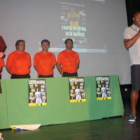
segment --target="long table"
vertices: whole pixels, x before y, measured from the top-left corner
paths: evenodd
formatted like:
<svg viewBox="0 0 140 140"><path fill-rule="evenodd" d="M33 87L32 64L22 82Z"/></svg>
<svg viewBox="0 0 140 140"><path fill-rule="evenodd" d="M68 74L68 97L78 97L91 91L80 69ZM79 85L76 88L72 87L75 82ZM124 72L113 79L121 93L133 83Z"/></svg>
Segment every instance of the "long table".
<svg viewBox="0 0 140 140"><path fill-rule="evenodd" d="M100 100L102 101L97 100L96 87L96 83L95 76L84 77L85 81L86 102L70 103L69 100L69 87L68 78L46 78L47 102L47 106L40 106L32 107L28 106L28 79L5 79L1 80L2 92L0 95L0 129L4 129L9 128L10 125L31 124L35 124L48 125L68 123L85 121L94 120L110 117L119 116L123 115L124 111L123 106L120 90L118 76L112 75L110 78L110 82L111 98L113 99L107 100Z"/></svg>

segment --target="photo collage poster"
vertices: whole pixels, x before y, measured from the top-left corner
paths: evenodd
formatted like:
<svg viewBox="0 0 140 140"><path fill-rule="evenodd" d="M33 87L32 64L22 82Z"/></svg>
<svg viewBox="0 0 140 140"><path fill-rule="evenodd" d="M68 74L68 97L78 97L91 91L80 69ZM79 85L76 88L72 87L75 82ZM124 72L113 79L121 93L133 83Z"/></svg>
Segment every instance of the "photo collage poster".
<svg viewBox="0 0 140 140"><path fill-rule="evenodd" d="M113 98L111 97L110 84L110 80L109 76L97 76L96 79L96 86L97 100L102 100L109 99Z"/></svg>
<svg viewBox="0 0 140 140"><path fill-rule="evenodd" d="M85 102L86 100L86 94L84 88L84 78L82 77L75 77L77 78L72 77L74 78L69 78L69 89L70 103L81 102Z"/></svg>
<svg viewBox="0 0 140 140"><path fill-rule="evenodd" d="M28 80L28 86L29 90L28 88L29 94L28 92L29 98L28 105L31 106L43 106L47 105L47 100L46 85L46 80L44 79L32 79Z"/></svg>

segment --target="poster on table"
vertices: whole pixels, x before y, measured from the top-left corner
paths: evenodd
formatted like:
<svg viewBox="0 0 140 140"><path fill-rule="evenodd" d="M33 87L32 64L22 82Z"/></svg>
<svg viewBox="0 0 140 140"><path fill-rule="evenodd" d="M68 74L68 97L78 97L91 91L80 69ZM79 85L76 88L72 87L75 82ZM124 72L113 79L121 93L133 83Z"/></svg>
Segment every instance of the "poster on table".
<svg viewBox="0 0 140 140"><path fill-rule="evenodd" d="M46 80L44 79L32 79L28 80L28 92L29 90L28 95L29 98L28 99L28 105L31 106L43 106L47 105L47 100L46 85Z"/></svg>
<svg viewBox="0 0 140 140"><path fill-rule="evenodd" d="M111 99L110 83L110 79L109 76L97 76L96 79L96 86L97 100L100 100Z"/></svg>
<svg viewBox="0 0 140 140"><path fill-rule="evenodd" d="M82 77L74 77L72 78L73 77L69 78L69 91L70 103L81 102L85 102L86 100L86 94L84 88L84 78Z"/></svg>

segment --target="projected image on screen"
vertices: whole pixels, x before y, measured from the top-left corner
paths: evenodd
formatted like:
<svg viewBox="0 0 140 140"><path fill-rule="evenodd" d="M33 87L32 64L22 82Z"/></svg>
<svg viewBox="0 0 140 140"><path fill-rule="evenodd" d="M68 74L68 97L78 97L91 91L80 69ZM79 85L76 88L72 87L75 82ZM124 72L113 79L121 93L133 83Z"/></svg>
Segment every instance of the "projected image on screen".
<svg viewBox="0 0 140 140"><path fill-rule="evenodd" d="M61 19L62 23L62 30L64 34L63 40L65 40L67 38L72 38L74 41L74 47L76 48L80 48L87 47L88 41L87 43L87 38L86 34L87 30L86 23L86 14L84 10L85 6L85 5L76 4L65 2L60 2L60 3L62 7Z"/></svg>
<svg viewBox="0 0 140 140"><path fill-rule="evenodd" d="M130 60L129 58L128 51L125 50L123 42L123 31L127 24L126 13L125 0L11 0L3 0L0 4L0 33L3 37L8 47L5 53L6 56L4 60L6 64L6 60L8 55L15 50L15 42L19 39L25 40L26 44L26 50L31 56L32 63L34 56L37 52L42 51L41 42L44 39L48 39L50 42L50 46L49 51L54 53L57 59L59 52L65 50L65 46L64 42L66 38L70 38L74 40L74 45L73 50L79 54L80 58L80 66L78 70L78 75L84 77L84 76L107 75L119 75L119 78L122 83L128 83L129 68L128 68ZM3 79L10 78L10 73L9 75L4 67L2 74ZM31 71L31 77L36 78L37 74L32 64ZM60 75L56 68L54 70L54 77L60 77Z"/></svg>
<svg viewBox="0 0 140 140"><path fill-rule="evenodd" d="M106 18L102 13L99 13L95 11L101 10L105 7L104 2L105 4L105 0L88 0L87 2L83 1L75 0L76 1L69 0L65 1L60 0L59 3L59 7L61 12L59 16L60 18L60 24L59 38L61 38L59 48L51 48L50 51L54 52L58 52L62 51L65 47L64 43L65 39L69 38L73 39L74 43L74 50L78 52L85 53L107 53L107 49L106 47L107 45L102 41L106 39L102 33L103 32L108 32L108 29L107 29L103 27L104 23L104 18ZM103 18L100 18L100 14L102 14L101 16L105 17ZM88 6L91 5L91 7ZM59 14L57 13L56 13L57 15ZM58 8L57 6L56 9ZM98 6L98 10L97 8Z"/></svg>

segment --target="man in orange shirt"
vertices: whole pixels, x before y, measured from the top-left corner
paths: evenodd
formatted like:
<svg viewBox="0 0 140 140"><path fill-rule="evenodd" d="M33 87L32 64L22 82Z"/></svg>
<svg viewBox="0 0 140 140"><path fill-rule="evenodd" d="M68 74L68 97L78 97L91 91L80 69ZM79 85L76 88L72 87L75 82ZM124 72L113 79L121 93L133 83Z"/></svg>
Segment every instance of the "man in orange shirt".
<svg viewBox="0 0 140 140"><path fill-rule="evenodd" d="M56 62L55 55L53 53L49 52L48 51L48 50L50 46L50 41L45 39L41 41L41 43L42 51L35 54L34 59L34 63L33 61L36 72L37 70L38 76L39 78L48 77L53 77L53 70L55 66Z"/></svg>
<svg viewBox="0 0 140 140"><path fill-rule="evenodd" d="M58 70L63 77L78 76L77 71L78 70L80 61L78 53L72 50L73 46L73 40L71 39L66 39L65 42L66 49L63 51L59 53L57 61L57 65L56 65Z"/></svg>
<svg viewBox="0 0 140 140"><path fill-rule="evenodd" d="M1 73L4 66L4 62L2 58L0 58L0 80L1 78L2 73L1 75Z"/></svg>
<svg viewBox="0 0 140 140"><path fill-rule="evenodd" d="M16 50L8 55L7 61L6 63L6 67L7 71L11 74L11 79L24 78L30 78L29 72L30 74L31 60L30 55L26 52L25 51L25 41L23 40L18 40L15 45L16 46Z"/></svg>

